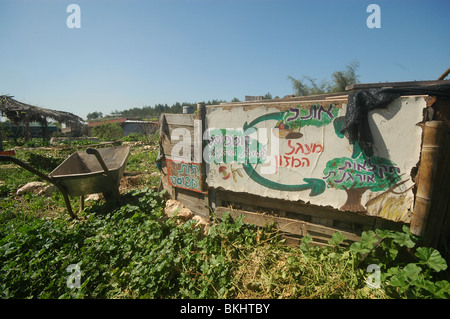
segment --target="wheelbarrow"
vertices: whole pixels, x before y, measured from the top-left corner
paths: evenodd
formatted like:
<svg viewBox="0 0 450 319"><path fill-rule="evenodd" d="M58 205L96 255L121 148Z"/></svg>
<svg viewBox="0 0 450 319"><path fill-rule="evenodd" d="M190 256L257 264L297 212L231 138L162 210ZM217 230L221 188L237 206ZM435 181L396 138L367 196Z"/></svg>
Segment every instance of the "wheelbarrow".
<svg viewBox="0 0 450 319"><path fill-rule="evenodd" d="M71 207L69 199L69 195L73 197L80 197L80 211L84 209L84 196L89 194L102 193L107 201L118 200L120 196L118 186L123 175L130 151L130 146L118 146L100 149L94 149L90 148L84 151L74 153L65 160L47 176L26 163L14 157L8 156L0 156L0 162L12 162L35 174L56 186L62 194L69 214L73 218L77 218Z"/></svg>

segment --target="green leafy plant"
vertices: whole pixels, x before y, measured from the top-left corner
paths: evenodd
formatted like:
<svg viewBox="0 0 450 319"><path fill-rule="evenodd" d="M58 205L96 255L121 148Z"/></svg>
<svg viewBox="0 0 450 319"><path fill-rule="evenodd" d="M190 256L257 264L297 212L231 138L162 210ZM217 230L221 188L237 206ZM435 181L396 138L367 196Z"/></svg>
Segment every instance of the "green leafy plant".
<svg viewBox="0 0 450 319"><path fill-rule="evenodd" d="M406 226L402 231L380 230L363 232L360 241L349 245L342 232L335 232L330 240L318 246L311 236L303 236L298 246L287 246L280 232L272 224L262 228L247 224L242 216L234 218L226 213L220 218L213 217L212 224L206 231L193 220L182 222L176 216L169 218L162 212L165 205L164 194L146 187L122 193L120 206L101 201L89 203L77 221L67 220L62 197L58 192L47 198L31 194L14 197L7 193L0 201L0 298L449 298L450 285L444 275L449 269L438 250L420 246L419 238L410 233ZM16 178L24 181L30 178L27 171L5 166L0 169L7 190L14 190ZM153 150L149 156L133 150L131 168L137 172L145 168L152 162ZM381 288L371 288L366 285L367 267L372 264L379 265ZM80 286L76 288L67 287L68 267L77 264L81 272ZM46 155L58 159L66 157L59 153ZM17 152L24 159L28 153ZM74 198L74 210L78 203Z"/></svg>
<svg viewBox="0 0 450 319"><path fill-rule="evenodd" d="M361 241L351 245L350 249L357 264L363 269L370 264L375 264L379 266L381 271L381 280L383 288L389 295L399 298L450 298L450 286L447 280L438 280L438 273L447 269L447 263L441 255L436 249L429 247L418 247L419 239L410 232L408 227L404 225L402 233L398 231L382 230L363 232Z"/></svg>
<svg viewBox="0 0 450 319"><path fill-rule="evenodd" d="M26 162L27 162L34 168L48 172L52 171L54 169L60 164L62 163L63 159L59 158L56 158L51 155L47 154L41 154L33 152L29 152L28 154L27 152L27 157Z"/></svg>
<svg viewBox="0 0 450 319"><path fill-rule="evenodd" d="M112 140L116 139L121 138L123 134L123 130L119 123L112 123L106 122L108 123L103 123L93 127L92 130L92 136L94 136L104 140Z"/></svg>

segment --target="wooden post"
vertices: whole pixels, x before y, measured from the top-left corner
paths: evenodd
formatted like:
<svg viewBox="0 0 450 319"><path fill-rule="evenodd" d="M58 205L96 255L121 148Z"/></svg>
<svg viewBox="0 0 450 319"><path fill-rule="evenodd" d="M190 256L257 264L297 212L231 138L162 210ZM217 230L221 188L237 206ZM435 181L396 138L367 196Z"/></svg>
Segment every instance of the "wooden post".
<svg viewBox="0 0 450 319"><path fill-rule="evenodd" d="M424 123L423 141L422 145L421 158L417 178L417 189L414 210L411 219L410 229L412 233L419 236L423 236L431 203L431 196L433 188L433 184L436 168L436 162L439 154L440 140L443 125L443 121L430 121Z"/></svg>
<svg viewBox="0 0 450 319"><path fill-rule="evenodd" d="M3 124L0 123L0 152L3 151L4 151L3 146Z"/></svg>
<svg viewBox="0 0 450 319"><path fill-rule="evenodd" d="M450 73L450 68L449 68L436 80L444 80Z"/></svg>
<svg viewBox="0 0 450 319"><path fill-rule="evenodd" d="M197 134L196 133L198 140L199 138L197 151L201 153L198 158L201 159L200 183L200 187L203 192L207 191L206 178L206 164L204 160L203 159L203 132L205 131L206 119L206 106L204 102L199 102L201 103L197 103L197 114L198 118L201 122L201 132L195 132L201 134Z"/></svg>
<svg viewBox="0 0 450 319"><path fill-rule="evenodd" d="M24 129L23 133L25 141L29 141L31 139L31 135L30 130L28 117L25 121L24 125Z"/></svg>
<svg viewBox="0 0 450 319"><path fill-rule="evenodd" d="M48 140L50 139L49 135L48 126L47 118L45 117L44 116L42 123L42 130L43 140Z"/></svg>

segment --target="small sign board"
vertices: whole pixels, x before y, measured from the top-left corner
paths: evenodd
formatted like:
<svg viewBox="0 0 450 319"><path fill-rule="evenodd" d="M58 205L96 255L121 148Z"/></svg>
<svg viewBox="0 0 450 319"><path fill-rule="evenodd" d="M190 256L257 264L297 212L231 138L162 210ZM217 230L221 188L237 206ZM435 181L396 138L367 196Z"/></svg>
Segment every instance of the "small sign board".
<svg viewBox="0 0 450 319"><path fill-rule="evenodd" d="M16 155L14 150L8 150L6 151L0 151L0 155L5 156L14 156Z"/></svg>
<svg viewBox="0 0 450 319"><path fill-rule="evenodd" d="M168 176L168 181L171 186L185 189L201 193L204 193L201 188L200 184L201 176L200 174L201 170L201 163L187 163L175 161L168 159L166 161Z"/></svg>

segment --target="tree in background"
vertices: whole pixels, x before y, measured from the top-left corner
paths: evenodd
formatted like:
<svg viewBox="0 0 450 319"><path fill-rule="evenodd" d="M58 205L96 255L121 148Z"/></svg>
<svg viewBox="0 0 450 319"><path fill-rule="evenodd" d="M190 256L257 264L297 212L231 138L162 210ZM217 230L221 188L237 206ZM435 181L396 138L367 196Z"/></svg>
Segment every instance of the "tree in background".
<svg viewBox="0 0 450 319"><path fill-rule="evenodd" d="M331 93L341 92L345 91L346 86L356 83L359 83L359 75L357 74L357 70L359 67L359 63L357 60L353 60L347 65L345 71L337 71L332 74L333 84L331 88Z"/></svg>
<svg viewBox="0 0 450 319"><path fill-rule="evenodd" d="M94 111L96 112L88 113L87 116L87 120L93 120L98 119L103 117L103 113L102 112Z"/></svg>
<svg viewBox="0 0 450 319"><path fill-rule="evenodd" d="M270 92L266 93L263 97L263 99L273 99L273 98Z"/></svg>
<svg viewBox="0 0 450 319"><path fill-rule="evenodd" d="M107 122L93 127L92 130L92 136L97 137L104 140L112 140L123 137L123 130L120 124L118 123L111 123Z"/></svg>
<svg viewBox="0 0 450 319"><path fill-rule="evenodd" d="M296 79L289 75L288 78L291 82L295 95L300 96L304 96L330 93L345 92L345 87L351 84L359 83L359 75L357 74L357 70L359 67L359 63L357 60L353 60L346 66L344 71L337 71L332 74L332 80L330 81L323 80L319 83L316 82L316 80L308 76L302 76L302 79Z"/></svg>

